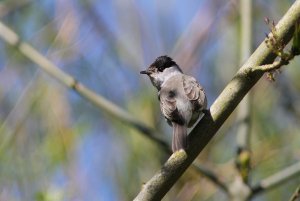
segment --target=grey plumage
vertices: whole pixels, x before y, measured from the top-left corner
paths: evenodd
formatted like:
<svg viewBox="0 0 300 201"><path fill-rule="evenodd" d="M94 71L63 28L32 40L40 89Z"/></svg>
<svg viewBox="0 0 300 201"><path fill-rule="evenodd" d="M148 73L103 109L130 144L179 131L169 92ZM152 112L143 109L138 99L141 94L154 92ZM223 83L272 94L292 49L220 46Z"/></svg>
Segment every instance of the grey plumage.
<svg viewBox="0 0 300 201"><path fill-rule="evenodd" d="M187 128L193 126L203 111L207 106L207 101L205 93L200 84L193 77L183 74L178 65L168 56L161 56L156 59L147 70L141 72L141 74L146 74L149 76L152 83L158 90L158 95L160 102L161 111L168 122L173 128L172 148L173 152L187 148Z"/></svg>

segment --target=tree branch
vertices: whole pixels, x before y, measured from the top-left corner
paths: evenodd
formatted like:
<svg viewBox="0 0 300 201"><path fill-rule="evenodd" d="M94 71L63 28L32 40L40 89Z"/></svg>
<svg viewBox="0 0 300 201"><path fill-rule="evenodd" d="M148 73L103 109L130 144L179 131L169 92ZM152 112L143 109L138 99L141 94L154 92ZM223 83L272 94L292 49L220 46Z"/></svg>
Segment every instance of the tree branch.
<svg viewBox="0 0 300 201"><path fill-rule="evenodd" d="M295 177L298 175L300 175L300 162L297 163L286 168L269 177L262 180L256 185L252 187L252 196L254 196L267 190L269 190L289 180L290 178Z"/></svg>
<svg viewBox="0 0 300 201"><path fill-rule="evenodd" d="M249 144L250 138L250 127L251 121L250 123L251 99L250 94L247 94L241 102L237 108L237 120L238 124L236 141L237 139L237 150L235 159L235 163L237 168L239 172L239 176L243 179L241 180L247 184L248 184L248 177L250 170L250 148ZM241 27L241 45L240 50L241 48L240 62L241 64L251 55L252 47L252 0L245 0L240 2Z"/></svg>
<svg viewBox="0 0 300 201"><path fill-rule="evenodd" d="M264 72L253 72L249 71L249 66L258 66L273 62L276 57L272 50L268 48L264 42L262 43L247 61L240 69L213 104L210 109L210 113L206 114L203 118L192 131L189 136L189 147L186 152L182 151L174 153L158 172L146 183L135 199L136 201L157 200L161 200L164 196L179 178L208 143L243 98L254 85L262 76ZM292 37L294 25L300 16L300 0L297 0L280 21L277 26L278 38L287 44Z"/></svg>
<svg viewBox="0 0 300 201"><path fill-rule="evenodd" d="M257 71L268 72L276 70L280 68L284 65L287 65L289 60L290 60L294 57L291 55L292 56L288 58L288 61L286 60L281 59L272 63L273 64L269 64L253 67L250 69L254 72Z"/></svg>
<svg viewBox="0 0 300 201"><path fill-rule="evenodd" d="M55 78L63 84L77 92L81 96L88 100L96 106L117 119L130 125L145 135L149 138L155 141L164 149L168 149L168 144L164 141L156 136L155 131L147 126L143 123L115 104L113 103L89 89L81 83L76 80L75 78L64 72L58 67L41 54L29 44L21 41L19 36L4 24L0 20L0 37L9 44L17 49L21 53L33 62L37 64L40 68L51 76Z"/></svg>
<svg viewBox="0 0 300 201"><path fill-rule="evenodd" d="M79 82L73 77L59 69L59 67L54 64L45 57L35 49L27 43L21 41L19 36L4 24L0 20L0 37L6 42L12 46L16 47L18 51L29 59L36 64L43 70L66 86L75 91L84 98L95 105L97 108L101 109L107 113L111 116L117 119L130 125L139 131L151 140L158 144L167 154L171 154L172 152L169 147L168 143L156 136L155 131L147 126L143 123L133 117L127 112L118 106L101 96L97 94L93 91L89 89ZM196 168L194 169L210 180L226 192L224 185L213 172L208 169L197 164L192 167Z"/></svg>

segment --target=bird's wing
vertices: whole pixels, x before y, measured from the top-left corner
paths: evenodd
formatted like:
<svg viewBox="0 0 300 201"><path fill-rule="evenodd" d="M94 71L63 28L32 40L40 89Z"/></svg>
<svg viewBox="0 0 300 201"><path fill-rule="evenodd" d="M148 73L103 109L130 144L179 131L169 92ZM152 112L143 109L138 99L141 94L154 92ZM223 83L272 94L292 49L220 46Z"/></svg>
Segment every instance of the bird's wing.
<svg viewBox="0 0 300 201"><path fill-rule="evenodd" d="M168 120L170 120L172 119L172 115L175 110L176 112L177 107L176 106L176 101L175 97L168 95L161 95L161 92L159 97L160 101L160 107L163 114Z"/></svg>
<svg viewBox="0 0 300 201"><path fill-rule="evenodd" d="M202 87L197 81L194 77L188 76L184 76L183 79L183 87L187 97L192 101L197 101L199 105L201 110L204 109L206 109L207 105L207 101L204 89Z"/></svg>
<svg viewBox="0 0 300 201"><path fill-rule="evenodd" d="M166 119L170 122L175 122L179 124L183 124L184 122L184 121L179 113L178 108L177 110L176 97L175 99L176 93L171 90L167 90L159 93L160 107L163 114Z"/></svg>

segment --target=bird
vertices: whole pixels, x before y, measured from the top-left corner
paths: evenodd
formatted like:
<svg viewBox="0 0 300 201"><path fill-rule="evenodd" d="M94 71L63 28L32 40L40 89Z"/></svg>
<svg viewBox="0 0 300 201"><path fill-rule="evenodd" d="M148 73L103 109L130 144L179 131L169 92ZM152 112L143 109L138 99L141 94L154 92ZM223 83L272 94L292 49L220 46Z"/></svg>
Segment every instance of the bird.
<svg viewBox="0 0 300 201"><path fill-rule="evenodd" d="M148 75L153 85L158 91L158 99L160 103L161 111L169 125L173 127L172 142L172 149L173 153L182 149L185 150L188 148L187 133L188 128L192 127L199 118L200 115L204 114L207 109L207 99L206 94L203 88L194 77L184 74L179 66L170 56L165 55L157 57L153 63L145 70L141 71L140 74Z"/></svg>

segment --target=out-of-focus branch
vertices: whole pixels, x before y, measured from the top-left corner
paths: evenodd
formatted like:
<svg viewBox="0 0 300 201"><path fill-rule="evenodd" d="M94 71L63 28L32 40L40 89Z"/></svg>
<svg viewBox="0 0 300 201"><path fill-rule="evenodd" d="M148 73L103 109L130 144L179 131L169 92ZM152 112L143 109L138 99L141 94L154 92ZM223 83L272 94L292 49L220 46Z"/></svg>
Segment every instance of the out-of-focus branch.
<svg viewBox="0 0 300 201"><path fill-rule="evenodd" d="M155 141L164 149L168 149L168 146L166 142L156 136L154 130L146 126L145 124L138 120L121 108L103 97L97 94L93 91L89 89L79 82L74 78L61 70L55 65L41 54L35 49L27 43L21 41L18 35L9 28L4 24L0 21L0 36L4 41L13 46L25 56L33 62L37 64L40 68L59 81L68 87L74 90L79 94L104 111L117 119L130 125L140 131L144 134L151 139Z"/></svg>
<svg viewBox="0 0 300 201"><path fill-rule="evenodd" d="M240 1L241 6L240 10L241 16L241 43L240 41L241 47L240 64L243 64L247 58L251 55L252 35L252 0L242 0L244 1ZM244 98L243 100L238 107L237 122L239 123L237 133L237 143L239 148L244 149L249 149L249 140L250 124L249 120L250 110L250 98L248 93Z"/></svg>
<svg viewBox="0 0 300 201"><path fill-rule="evenodd" d="M286 168L278 172L271 176L260 181L259 183L252 187L252 192L253 196L271 189L287 181L292 178L297 176L300 175L300 162L297 163Z"/></svg>
<svg viewBox="0 0 300 201"><path fill-rule="evenodd" d="M84 98L92 103L97 107L103 110L113 117L130 125L155 142L167 153L170 154L172 153L170 149L168 144L163 140L155 136L155 131L147 126L143 123L136 119L131 115L121 108L103 97L97 94L80 83L74 78L61 70L55 65L31 46L26 43L21 41L18 35L1 22L0 23L0 36L9 44L15 47L25 56L35 63L43 70L66 86L74 90ZM217 176L211 171L207 168L201 166L198 164L193 166L198 172L205 176L218 186L219 186L226 191L221 181L217 179Z"/></svg>
<svg viewBox="0 0 300 201"><path fill-rule="evenodd" d="M271 49L266 46L265 42L262 42L261 44L248 60L244 64L215 101L210 108L210 112L205 115L192 131L189 136L189 147L186 151L175 152L163 166L144 186L135 199L136 201L155 200L161 200L164 196L180 177L212 138L221 126L237 106L244 97L263 75L263 72L259 71L253 72L249 71L249 66L257 66L271 63L275 60L276 56ZM278 40L282 40L286 44L289 42L293 34L294 26L299 18L300 16L300 0L297 0L279 22L276 28L278 34Z"/></svg>
<svg viewBox="0 0 300 201"><path fill-rule="evenodd" d="M250 123L251 99L250 95L252 94L248 93L241 102L238 107L237 114L237 121L238 125L237 130L237 145L236 166L238 170L243 182L248 183L248 177L250 169L250 149L249 145L250 137ZM252 0L244 0L240 2L241 27L241 43L240 41L241 46L240 65L251 55L252 35Z"/></svg>
<svg viewBox="0 0 300 201"><path fill-rule="evenodd" d="M220 177L216 175L217 174L207 168L201 165L197 162L194 162L193 165L196 169L197 170L207 178L223 190L223 191L228 193L228 188L226 184L222 181Z"/></svg>

